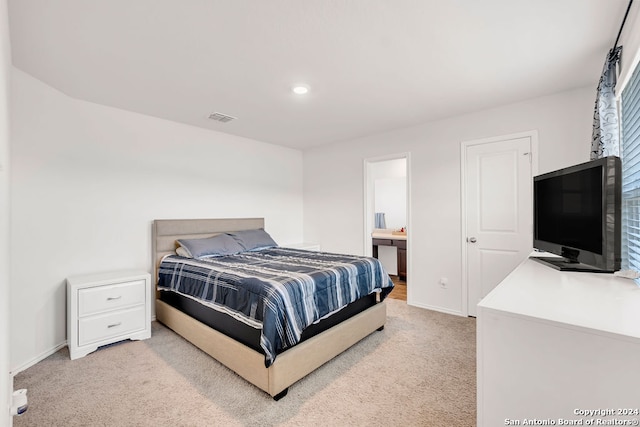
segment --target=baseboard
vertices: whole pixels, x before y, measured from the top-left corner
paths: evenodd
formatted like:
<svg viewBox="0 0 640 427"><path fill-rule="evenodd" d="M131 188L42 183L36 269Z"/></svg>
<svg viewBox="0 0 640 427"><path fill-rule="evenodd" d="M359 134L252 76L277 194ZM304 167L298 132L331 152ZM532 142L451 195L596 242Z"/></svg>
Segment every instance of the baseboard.
<svg viewBox="0 0 640 427"><path fill-rule="evenodd" d="M56 352L63 348L67 346L67 340L59 344L53 348L44 352L25 363L15 368L10 371L10 374L12 377L45 359Z"/></svg>
<svg viewBox="0 0 640 427"><path fill-rule="evenodd" d="M59 350L68 345L66 340L53 348L44 352L27 362L22 365L11 370L9 373L12 377L45 359ZM154 315L151 320L154 321L156 320L156 316Z"/></svg>
<svg viewBox="0 0 640 427"><path fill-rule="evenodd" d="M13 377L23 371L42 361L57 351L67 346L67 340L64 341L53 348L42 353L35 357L29 361L9 371L9 375ZM152 322L156 320L156 316L152 316L151 319Z"/></svg>
<svg viewBox="0 0 640 427"><path fill-rule="evenodd" d="M440 307L436 306L431 306L426 304L422 304L410 303L412 304L407 304L409 305L421 308L439 312L460 316L462 317L463 315L461 311L457 311Z"/></svg>

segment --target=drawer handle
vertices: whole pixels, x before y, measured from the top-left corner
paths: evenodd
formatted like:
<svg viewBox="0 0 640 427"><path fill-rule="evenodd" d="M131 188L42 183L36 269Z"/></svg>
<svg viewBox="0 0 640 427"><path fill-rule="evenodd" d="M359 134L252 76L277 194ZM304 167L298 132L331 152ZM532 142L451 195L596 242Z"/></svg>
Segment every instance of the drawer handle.
<svg viewBox="0 0 640 427"><path fill-rule="evenodd" d="M118 297L109 297L108 296L107 301L117 300L121 299L121 296L116 296Z"/></svg>
<svg viewBox="0 0 640 427"><path fill-rule="evenodd" d="M116 327L121 325L122 323L123 322L119 322L117 323L108 325L107 327L110 328Z"/></svg>

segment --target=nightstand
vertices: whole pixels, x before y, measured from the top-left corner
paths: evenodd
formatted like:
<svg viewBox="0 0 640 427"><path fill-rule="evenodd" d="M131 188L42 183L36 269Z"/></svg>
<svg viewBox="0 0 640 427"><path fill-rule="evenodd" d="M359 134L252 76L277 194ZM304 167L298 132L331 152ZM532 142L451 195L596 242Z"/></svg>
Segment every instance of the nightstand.
<svg viewBox="0 0 640 427"><path fill-rule="evenodd" d="M72 360L85 356L102 346L127 339L138 340L151 338L151 281L150 274L143 271L122 271L115 272L67 277L67 337L70 356Z"/></svg>
<svg viewBox="0 0 640 427"><path fill-rule="evenodd" d="M305 242L303 243L296 243L285 245L282 246L295 249L299 249L313 251L320 251L320 244L311 242Z"/></svg>

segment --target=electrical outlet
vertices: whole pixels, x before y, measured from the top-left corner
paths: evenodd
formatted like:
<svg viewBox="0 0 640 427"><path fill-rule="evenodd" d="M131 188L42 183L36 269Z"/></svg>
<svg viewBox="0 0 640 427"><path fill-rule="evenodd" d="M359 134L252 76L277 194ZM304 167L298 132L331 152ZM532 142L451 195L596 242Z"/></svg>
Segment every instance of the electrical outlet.
<svg viewBox="0 0 640 427"><path fill-rule="evenodd" d="M17 416L24 414L28 408L27 389L21 389L13 392L12 401L12 405L10 409L12 416L19 415Z"/></svg>
<svg viewBox="0 0 640 427"><path fill-rule="evenodd" d="M442 289L443 288L447 288L448 282L448 278L444 277L442 277L439 282Z"/></svg>

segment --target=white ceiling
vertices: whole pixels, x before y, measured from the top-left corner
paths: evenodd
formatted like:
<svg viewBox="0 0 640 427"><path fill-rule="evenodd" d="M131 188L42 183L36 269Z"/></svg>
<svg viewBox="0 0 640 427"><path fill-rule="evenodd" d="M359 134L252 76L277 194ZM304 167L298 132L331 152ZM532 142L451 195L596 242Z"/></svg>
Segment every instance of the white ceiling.
<svg viewBox="0 0 640 427"><path fill-rule="evenodd" d="M9 0L13 65L72 97L262 141L301 149L322 144L333 143L588 85L596 86L606 53L614 42L629 0L90 0ZM311 91L306 97L293 94L290 89L297 81L310 85ZM215 111L239 118L225 124L206 118Z"/></svg>

